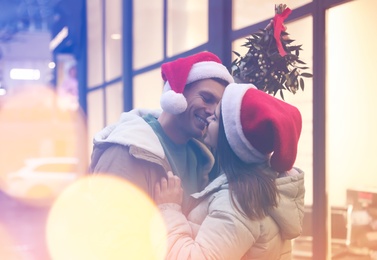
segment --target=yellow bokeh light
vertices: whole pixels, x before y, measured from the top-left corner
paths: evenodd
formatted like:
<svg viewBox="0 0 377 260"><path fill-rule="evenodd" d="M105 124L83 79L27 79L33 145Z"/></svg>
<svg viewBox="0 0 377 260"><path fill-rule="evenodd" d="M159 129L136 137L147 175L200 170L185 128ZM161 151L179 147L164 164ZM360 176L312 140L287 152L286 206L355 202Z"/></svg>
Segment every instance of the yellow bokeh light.
<svg viewBox="0 0 377 260"><path fill-rule="evenodd" d="M120 259L155 260L164 259L166 252L166 229L159 211L149 197L131 184L117 177L101 174L83 177L67 188L57 199L51 209L47 223L47 242L52 260L81 260L85 259L112 260Z"/></svg>

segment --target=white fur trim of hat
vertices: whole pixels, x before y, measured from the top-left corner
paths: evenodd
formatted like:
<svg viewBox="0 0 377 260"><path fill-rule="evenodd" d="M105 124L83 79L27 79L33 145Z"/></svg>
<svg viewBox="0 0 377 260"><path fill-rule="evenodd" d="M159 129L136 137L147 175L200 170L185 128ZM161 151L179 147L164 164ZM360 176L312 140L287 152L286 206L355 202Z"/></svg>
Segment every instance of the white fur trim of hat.
<svg viewBox="0 0 377 260"><path fill-rule="evenodd" d="M224 92L223 97L221 103L221 110L225 132L227 138L230 145L232 149L239 158L243 161L249 163L260 163L266 161L270 157L261 153L252 146L246 138L243 131L241 123L241 106L244 95L248 89L253 88L257 89L254 85L250 84L238 84L229 84Z"/></svg>
<svg viewBox="0 0 377 260"><path fill-rule="evenodd" d="M164 111L174 114L179 114L185 111L187 107L187 102L183 94L184 89L187 84L200 80L211 78L218 78L232 84L234 80L227 68L222 64L220 59L214 54L210 52L203 52L187 57L178 59L174 61L163 64L161 68L162 70L162 76L165 81L163 92L160 101L160 105Z"/></svg>

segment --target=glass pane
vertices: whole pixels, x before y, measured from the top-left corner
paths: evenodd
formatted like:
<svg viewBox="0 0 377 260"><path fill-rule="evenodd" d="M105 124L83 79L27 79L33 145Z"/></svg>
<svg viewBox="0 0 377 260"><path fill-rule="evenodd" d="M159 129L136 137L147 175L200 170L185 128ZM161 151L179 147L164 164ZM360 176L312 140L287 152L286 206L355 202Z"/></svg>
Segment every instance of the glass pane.
<svg viewBox="0 0 377 260"><path fill-rule="evenodd" d="M88 69L87 76L88 88L93 87L102 84L104 80L102 68L103 68L103 57L102 42L103 36L102 21L102 9L101 5L102 1L98 0L93 0L91 1L87 1L87 13L91 15L87 15L87 29L88 45L87 52L88 50L87 61L87 67Z"/></svg>
<svg viewBox="0 0 377 260"><path fill-rule="evenodd" d="M107 124L111 124L116 122L117 121L118 121L120 115L123 111L123 84L120 82L107 86L106 91L106 114Z"/></svg>
<svg viewBox="0 0 377 260"><path fill-rule="evenodd" d="M182 0L178 1L168 0L168 31L167 35L168 39L168 46L167 50L168 56L173 56L202 44L208 41L208 1L200 0Z"/></svg>
<svg viewBox="0 0 377 260"><path fill-rule="evenodd" d="M263 21L269 18L272 18L275 14L275 5L280 3L272 0L262 0L264 1L256 0L233 0L233 21L232 28L235 30ZM293 9L304 5L313 1L309 0L304 0L300 1L294 0L287 0L283 2L289 7L292 11Z"/></svg>
<svg viewBox="0 0 377 260"><path fill-rule="evenodd" d="M57 101L56 94L52 88L48 86L35 85L31 88L27 87L23 88L19 88L16 92L6 96L1 105L0 114L0 178L0 183L2 183L4 175L12 172L16 172L28 163L28 159L32 159L35 163L43 158L70 157L78 157L80 160L80 167L86 160L87 153L86 146L86 136L85 119L79 111L72 111L60 107ZM47 158L45 162L50 161Z"/></svg>
<svg viewBox="0 0 377 260"><path fill-rule="evenodd" d="M133 1L134 13L133 43L134 47L133 56L134 54L133 64L135 70L151 64L157 62L163 58L163 0L157 0L149 1L143 0L139 0L137 1Z"/></svg>
<svg viewBox="0 0 377 260"><path fill-rule="evenodd" d="M328 51L327 62L327 80L326 84L327 94L326 110L327 124L326 137L327 143L327 170L329 182L329 198L331 205L345 205L347 189L358 187L364 189L368 187L377 187L377 180L376 176L377 168L376 152L377 142L377 104L376 100L377 92L374 75L376 74L375 69L377 37L373 28L377 21L377 17L375 11L377 7L377 0L358 0L332 8L328 12L327 35L328 39L327 44Z"/></svg>
<svg viewBox="0 0 377 260"><path fill-rule="evenodd" d="M121 76L122 72L122 41L121 37L122 29L122 0L113 0L111 1L106 1L106 39L106 45L105 49L106 53L105 55L106 63L105 70L106 68L106 81L109 81L113 79Z"/></svg>
<svg viewBox="0 0 377 260"><path fill-rule="evenodd" d="M305 196L305 204L312 205L313 197L313 142L312 144L313 136L312 132L313 130L313 109L313 82L311 78L304 78L305 87L304 91L300 90L295 94L293 94L286 92L284 96L285 101L297 107L301 111L303 125L299 143L297 158L295 164L298 167L302 169L305 173L305 187L306 191ZM292 45L302 45L302 50L300 53L300 59L305 62L309 69L303 70L301 72L313 73L313 33L312 28L313 21L312 16L308 16L308 17L292 22L286 24L287 28L287 31L292 39L295 40ZM275 96L280 98L279 93Z"/></svg>
<svg viewBox="0 0 377 260"><path fill-rule="evenodd" d="M78 71L77 70L77 66L76 61L73 55L69 54L56 54L56 82L57 100L60 107L66 109L77 110L79 107L79 92L77 76Z"/></svg>
<svg viewBox="0 0 377 260"><path fill-rule="evenodd" d="M88 154L91 155L93 147L93 138L96 133L104 127L104 112L103 91L104 90L101 89L94 91L88 93L87 98L87 109L88 143Z"/></svg>
<svg viewBox="0 0 377 260"><path fill-rule="evenodd" d="M134 78L134 86L133 91L134 95L133 100L135 108L152 108L150 109L160 108L160 97L162 92L163 86L163 81L161 75L160 69L156 69L147 73L145 73Z"/></svg>
<svg viewBox="0 0 377 260"><path fill-rule="evenodd" d="M327 79L326 85L327 95L326 103L327 107L326 115L327 121L326 137L327 143L327 169L329 184L329 200L331 205L344 205L350 203L352 207L351 220L351 239L353 248L362 250L372 256L375 249L375 239L376 231L375 226L377 217L376 213L377 180L375 176L377 169L376 153L375 148L377 144L377 104L375 100L377 93L374 77L377 54L374 50L377 43L377 37L374 32L374 25L377 21L375 13L377 2L373 0L361 0L351 2L332 8L328 12L328 22L326 30L328 34Z"/></svg>
<svg viewBox="0 0 377 260"><path fill-rule="evenodd" d="M313 154L312 151L313 147L312 140L313 136L312 133L313 129L312 124L312 92L313 86L312 79L304 78L305 86L305 90L303 91L299 90L296 94L292 94L286 91L284 93L284 97L285 101L298 107L302 115L303 123L302 131L299 143L297 159L295 165L300 168L305 172L305 184L306 189L305 200L305 204L312 204L313 197L312 182L313 175L312 158ZM286 24L287 31L292 39L295 40L291 45L298 45L302 44L303 51L300 52L300 58L310 68L304 71L307 72L312 73L312 55L313 51L312 36L312 17L311 16ZM242 38L233 42L233 50L244 56L248 50L248 48L240 46L246 42L246 38ZM277 92L276 97L280 99L280 95Z"/></svg>

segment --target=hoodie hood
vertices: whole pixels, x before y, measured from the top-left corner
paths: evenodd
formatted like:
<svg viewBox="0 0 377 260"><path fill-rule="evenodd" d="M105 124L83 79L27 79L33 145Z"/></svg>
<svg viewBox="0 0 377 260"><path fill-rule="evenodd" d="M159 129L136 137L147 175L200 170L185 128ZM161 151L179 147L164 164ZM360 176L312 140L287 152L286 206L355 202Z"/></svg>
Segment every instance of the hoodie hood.
<svg viewBox="0 0 377 260"><path fill-rule="evenodd" d="M279 192L279 196L278 207L273 209L269 211L269 214L278 224L280 228L283 239L292 239L296 238L301 235L302 231L303 222L304 214L304 197L305 193L304 178L304 172L298 168L294 167L291 171L296 171L297 174L278 178L276 180L277 187Z"/></svg>
<svg viewBox="0 0 377 260"><path fill-rule="evenodd" d="M143 118L144 115L150 114L157 118L161 114L162 110L135 109L128 112L122 113L118 121L114 124L105 127L94 136L93 143L93 156L92 160L96 161L96 157L97 150L110 144L117 144L127 146L135 146L154 154L162 159L165 159L165 154L158 138L148 123Z"/></svg>

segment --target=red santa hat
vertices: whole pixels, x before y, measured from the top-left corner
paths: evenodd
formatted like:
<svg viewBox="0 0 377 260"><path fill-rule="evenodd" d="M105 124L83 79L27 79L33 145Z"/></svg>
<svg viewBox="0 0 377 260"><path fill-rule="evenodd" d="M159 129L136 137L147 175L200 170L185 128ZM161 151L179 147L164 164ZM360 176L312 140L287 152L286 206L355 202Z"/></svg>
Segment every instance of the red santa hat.
<svg viewBox="0 0 377 260"><path fill-rule="evenodd" d="M165 82L163 93L160 100L160 105L164 111L174 114L179 114L185 111L187 107L187 102L183 94L184 89L187 84L200 80L211 78L217 78L222 79L229 83L233 83L234 80L230 73L224 65L222 65L221 60L213 53L205 51L186 57L162 64L161 69L162 78Z"/></svg>
<svg viewBox="0 0 377 260"><path fill-rule="evenodd" d="M261 163L270 159L270 164L272 168L279 172L283 172L291 169L296 159L298 144L302 126L301 114L297 108L258 89L253 84L236 84L234 83L227 86L223 95L221 106L223 122L226 136L232 149L241 160L247 163Z"/></svg>

